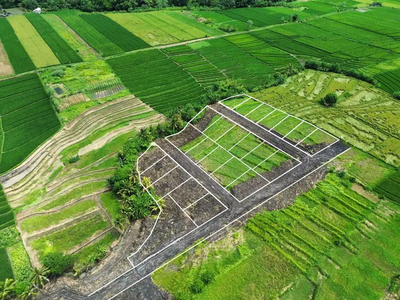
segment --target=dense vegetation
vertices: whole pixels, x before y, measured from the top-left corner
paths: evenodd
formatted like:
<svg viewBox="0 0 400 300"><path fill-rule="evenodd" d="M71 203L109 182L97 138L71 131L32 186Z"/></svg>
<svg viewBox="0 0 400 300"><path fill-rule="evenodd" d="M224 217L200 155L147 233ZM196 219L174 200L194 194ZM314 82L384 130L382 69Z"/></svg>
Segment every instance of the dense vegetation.
<svg viewBox="0 0 400 300"><path fill-rule="evenodd" d="M0 132L1 140L5 142L1 145L0 174L14 167L20 163L37 147L56 132L60 127L60 123L39 78L36 73L27 75L0 82L0 107L1 125L2 129Z"/></svg>

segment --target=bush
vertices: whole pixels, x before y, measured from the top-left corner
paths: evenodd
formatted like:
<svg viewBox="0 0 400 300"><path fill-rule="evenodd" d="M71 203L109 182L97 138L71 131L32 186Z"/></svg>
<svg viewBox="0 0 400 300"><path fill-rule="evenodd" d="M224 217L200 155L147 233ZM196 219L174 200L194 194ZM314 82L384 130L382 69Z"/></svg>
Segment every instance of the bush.
<svg viewBox="0 0 400 300"><path fill-rule="evenodd" d="M330 106L329 107L333 106L337 103L338 99L338 96L334 93L328 93L322 100L321 102L326 106Z"/></svg>
<svg viewBox="0 0 400 300"><path fill-rule="evenodd" d="M400 100L400 91L397 91L393 93L393 97L398 100Z"/></svg>
<svg viewBox="0 0 400 300"><path fill-rule="evenodd" d="M230 24L224 24L220 26L219 25L219 29L225 32L229 32L228 33L237 31L237 28L234 26Z"/></svg>
<svg viewBox="0 0 400 300"><path fill-rule="evenodd" d="M208 270L206 271L201 275L201 279L205 285L212 283L214 281L215 277L214 273Z"/></svg>
<svg viewBox="0 0 400 300"><path fill-rule="evenodd" d="M77 155L73 157L68 160L69 163L71 164L77 162L79 159L79 155Z"/></svg>
<svg viewBox="0 0 400 300"><path fill-rule="evenodd" d="M196 278L190 287L191 291L195 294L198 294L202 292L205 286L203 281L199 278Z"/></svg>
<svg viewBox="0 0 400 300"><path fill-rule="evenodd" d="M61 253L49 253L42 257L41 261L44 267L48 268L50 272L50 275L56 276L60 276L61 275L65 272L72 269L73 264L73 260L72 256L68 255L64 255Z"/></svg>
<svg viewBox="0 0 400 300"><path fill-rule="evenodd" d="M382 7L382 2L375 1L369 5L372 7Z"/></svg>

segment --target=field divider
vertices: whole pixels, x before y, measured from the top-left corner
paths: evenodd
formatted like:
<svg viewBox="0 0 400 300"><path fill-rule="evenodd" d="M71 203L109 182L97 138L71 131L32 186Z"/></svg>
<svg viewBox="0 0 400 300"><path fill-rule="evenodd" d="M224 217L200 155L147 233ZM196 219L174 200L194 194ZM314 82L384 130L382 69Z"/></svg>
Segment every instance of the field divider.
<svg viewBox="0 0 400 300"><path fill-rule="evenodd" d="M296 146L300 144L304 141L310 136L318 130L320 129L318 128L315 129L309 134L300 141L294 146Z"/></svg>
<svg viewBox="0 0 400 300"><path fill-rule="evenodd" d="M195 204L204 198L209 195L213 196L211 193L207 192L206 194L202 196L198 199L190 204L186 207L185 206L184 210L188 210L187 209Z"/></svg>
<svg viewBox="0 0 400 300"><path fill-rule="evenodd" d="M168 193L161 197L162 198L166 198L164 197L170 196L172 198L170 195L170 194L183 185L187 182L193 178L190 177L188 178L177 186L170 191Z"/></svg>
<svg viewBox="0 0 400 300"><path fill-rule="evenodd" d="M167 156L165 155L163 156L150 166L143 171L141 172L144 173L149 169L155 165Z"/></svg>
<svg viewBox="0 0 400 300"><path fill-rule="evenodd" d="M170 170L166 173L164 174L159 178L155 180L152 184L153 185L157 183L155 182L157 182L161 179L166 176L170 173L177 168L178 168L178 165L175 166Z"/></svg>
<svg viewBox="0 0 400 300"><path fill-rule="evenodd" d="M280 124L283 123L286 119L290 117L290 115L287 115L287 116L271 128L269 129L269 133L270 132Z"/></svg>
<svg viewBox="0 0 400 300"><path fill-rule="evenodd" d="M281 138L283 139L285 138L289 135L301 125L305 122L303 121L300 122L300 123L291 130L285 135Z"/></svg>

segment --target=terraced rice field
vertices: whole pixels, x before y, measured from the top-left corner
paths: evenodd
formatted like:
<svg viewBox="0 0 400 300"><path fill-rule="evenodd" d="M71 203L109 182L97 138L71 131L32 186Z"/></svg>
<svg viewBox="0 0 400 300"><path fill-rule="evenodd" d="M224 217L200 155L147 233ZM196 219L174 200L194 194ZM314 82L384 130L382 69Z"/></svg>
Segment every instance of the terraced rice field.
<svg viewBox="0 0 400 300"><path fill-rule="evenodd" d="M5 51L12 66L16 74L34 70L35 66L25 49L20 42L8 20L3 17L0 21L0 39Z"/></svg>
<svg viewBox="0 0 400 300"><path fill-rule="evenodd" d="M125 56L111 59L107 61L122 81L122 82L133 94L137 96L144 102L156 110L162 113L166 113L180 105L188 103L205 93L205 91L198 82L197 82L187 73L159 50L151 50L149 51L133 53Z"/></svg>
<svg viewBox="0 0 400 300"><path fill-rule="evenodd" d="M158 45L169 44L216 35L223 34L223 32L217 29L211 28L203 24L199 23L188 15L174 12L159 11L161 12L150 12L142 14L107 14L106 16L110 18L152 46Z"/></svg>
<svg viewBox="0 0 400 300"><path fill-rule="evenodd" d="M253 95L254 97L312 123L337 137L366 152L393 165L398 166L400 162L400 154L398 150L400 143L399 119L398 115L400 107L398 102L388 94L364 82L344 76L307 70L303 73L288 80L285 85L271 88ZM336 92L339 96L339 101L336 107L327 110L317 102L329 92ZM389 112L386 107L391 107Z"/></svg>
<svg viewBox="0 0 400 300"><path fill-rule="evenodd" d="M375 186L374 191L387 198L397 203L400 203L400 173L396 171L396 173L388 177L383 179Z"/></svg>
<svg viewBox="0 0 400 300"><path fill-rule="evenodd" d="M1 147L0 168L0 173L3 173L19 164L36 148L42 143L60 129L60 123L47 95L37 74L30 74L23 76L0 82L0 87L1 91L0 98L0 114L1 118L0 131L0 135L2 139Z"/></svg>
<svg viewBox="0 0 400 300"><path fill-rule="evenodd" d="M209 243L196 248L192 252L184 254L169 265L156 272L153 276L155 283L176 296L184 294L197 297L195 299L256 298L278 297L283 299L306 298L312 297L320 299L344 297L348 298L359 297L366 299L378 299L384 296L393 274L397 274L399 244L396 225L400 207L389 201L374 202L351 190L348 179L341 179L335 174L329 174L327 178L317 184L315 188L304 194L297 197L293 205L279 211L259 213L249 220L243 230L236 230L220 241ZM214 279L207 282L199 292L194 289L193 282L199 282L207 276Z"/></svg>
<svg viewBox="0 0 400 300"><path fill-rule="evenodd" d="M89 264L88 260L80 256L80 251L88 252L96 251L93 245L104 244L108 246L118 238L120 232L113 227L120 206L115 198L111 197L108 202L103 202L100 196L109 190L107 180L115 171L118 164L117 153L125 142L132 136L132 131L164 120L165 119L131 95L115 101L106 103L91 109L67 125L51 139L40 147L27 161L12 173L1 178L11 206L24 208L16 216L21 229L22 237L29 246L28 249L33 265L37 266L42 256L51 252L60 252L73 254L79 258L81 265ZM78 161L70 164L70 159L79 155ZM50 152L53 155L42 155ZM108 212L112 209L113 213Z"/></svg>
<svg viewBox="0 0 400 300"><path fill-rule="evenodd" d="M15 33L18 38L33 62L37 68L61 64L60 62L47 44L26 17L22 15L18 15L7 18L11 25Z"/></svg>

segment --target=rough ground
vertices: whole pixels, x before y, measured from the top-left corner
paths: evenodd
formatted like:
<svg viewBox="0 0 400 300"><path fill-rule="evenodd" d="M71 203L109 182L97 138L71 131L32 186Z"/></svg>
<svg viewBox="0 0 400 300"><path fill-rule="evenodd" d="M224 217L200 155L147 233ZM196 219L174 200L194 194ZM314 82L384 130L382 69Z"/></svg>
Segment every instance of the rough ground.
<svg viewBox="0 0 400 300"><path fill-rule="evenodd" d="M98 279L102 282L107 282L106 286L98 289L99 283L94 288L76 280L73 284L54 285L41 295L41 299L109 299L149 299L163 299L164 295L150 290L148 295L140 292L149 287L149 277L154 271L176 255L192 245L202 238L213 239L225 233L226 227L245 222L247 218L251 216L262 208L270 210L282 208L292 203L295 196L311 188L313 184L324 176L326 169L320 167L349 148L339 141L312 157L300 153L289 144L272 135L261 132L258 126L254 127L247 123L238 115L228 115L251 132L266 138L273 144L301 160L302 164L297 166L293 171L280 178L242 202L237 202L228 191L216 184L214 180L196 165L185 155L166 139L157 141L157 145L163 149L182 168L194 177L229 209L214 219L195 229L189 226L181 229L179 240L172 234L162 234L167 232L166 224L172 224L177 220L181 220L182 214L177 209L171 209L171 202L166 203L168 208L162 215L154 230L156 234L150 235L146 242L141 246L132 247L129 251L136 253L130 259L134 264L133 268L126 260L123 269L127 271L112 281ZM114 270L118 270L122 267L118 264L110 269L97 271L105 276ZM146 230L142 231L144 236L150 232L148 225ZM223 115L229 113L217 107ZM150 159L144 165L150 166ZM168 245L161 249L158 245ZM160 152L156 156L160 159ZM182 236L182 230L186 233ZM150 222L147 219L144 223Z"/></svg>

